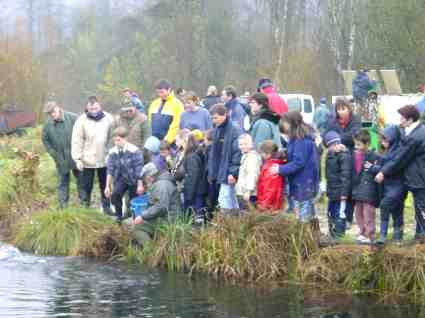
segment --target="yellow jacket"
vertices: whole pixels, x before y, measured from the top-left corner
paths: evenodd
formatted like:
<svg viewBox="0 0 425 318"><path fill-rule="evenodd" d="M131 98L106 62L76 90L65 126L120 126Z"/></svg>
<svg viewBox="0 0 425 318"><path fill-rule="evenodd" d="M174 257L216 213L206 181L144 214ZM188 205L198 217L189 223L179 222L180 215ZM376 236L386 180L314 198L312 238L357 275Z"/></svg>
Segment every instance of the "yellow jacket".
<svg viewBox="0 0 425 318"><path fill-rule="evenodd" d="M170 144L174 143L175 139L179 129L181 113L183 112L184 108L182 103L175 97L173 91L166 99L165 103L159 98L155 99L151 104L149 108L149 119L151 123L152 131L152 135L156 137L161 140L164 139Z"/></svg>

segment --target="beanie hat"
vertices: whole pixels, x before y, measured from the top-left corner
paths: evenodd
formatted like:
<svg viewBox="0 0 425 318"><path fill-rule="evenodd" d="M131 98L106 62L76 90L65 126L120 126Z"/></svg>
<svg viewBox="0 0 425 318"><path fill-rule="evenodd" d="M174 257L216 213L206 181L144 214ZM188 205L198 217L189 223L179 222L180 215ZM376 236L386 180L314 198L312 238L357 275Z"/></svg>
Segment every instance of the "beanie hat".
<svg viewBox="0 0 425 318"><path fill-rule="evenodd" d="M337 143L341 143L341 139L339 134L337 132L333 131L328 131L330 132L326 133L323 139L323 141L327 147L331 146L333 144Z"/></svg>
<svg viewBox="0 0 425 318"><path fill-rule="evenodd" d="M155 154L159 153L160 149L160 140L157 138L153 136L150 136L146 141L144 147L144 148L148 150L152 153Z"/></svg>
<svg viewBox="0 0 425 318"><path fill-rule="evenodd" d="M159 171L155 165L154 163L148 163L143 167L142 174L143 177L149 177L157 174Z"/></svg>
<svg viewBox="0 0 425 318"><path fill-rule="evenodd" d="M197 129L196 129L191 132L191 133L195 139L196 140L199 142L202 142L203 141L205 136L204 135L204 134L201 130Z"/></svg>
<svg viewBox="0 0 425 318"><path fill-rule="evenodd" d="M397 110L399 114L408 120L411 119L415 122L419 120L420 116L420 114L416 106L414 105L406 105Z"/></svg>
<svg viewBox="0 0 425 318"><path fill-rule="evenodd" d="M264 88L271 86L273 86L273 82L269 79L267 78L263 78L261 79L260 79L257 86L257 90L259 91Z"/></svg>

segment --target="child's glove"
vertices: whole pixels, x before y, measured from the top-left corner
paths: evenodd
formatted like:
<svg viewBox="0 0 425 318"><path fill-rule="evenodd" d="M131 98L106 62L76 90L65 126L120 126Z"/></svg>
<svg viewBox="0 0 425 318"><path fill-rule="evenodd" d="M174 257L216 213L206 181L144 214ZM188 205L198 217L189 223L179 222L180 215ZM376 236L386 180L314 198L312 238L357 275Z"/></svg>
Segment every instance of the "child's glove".
<svg viewBox="0 0 425 318"><path fill-rule="evenodd" d="M346 207L346 201L344 200L343 199L340 203L339 217L342 219L346 219L346 215L345 213Z"/></svg>

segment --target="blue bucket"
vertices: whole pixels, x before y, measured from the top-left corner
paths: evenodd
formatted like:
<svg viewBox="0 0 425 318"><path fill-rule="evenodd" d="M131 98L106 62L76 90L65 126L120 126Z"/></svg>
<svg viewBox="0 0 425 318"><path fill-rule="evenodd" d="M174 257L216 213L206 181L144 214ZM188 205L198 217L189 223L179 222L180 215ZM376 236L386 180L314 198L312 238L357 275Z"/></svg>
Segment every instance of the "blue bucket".
<svg viewBox="0 0 425 318"><path fill-rule="evenodd" d="M148 208L149 204L149 196L148 194L144 194L142 195L137 197L131 200L130 205L130 209L132 213L133 219L141 215L142 212Z"/></svg>

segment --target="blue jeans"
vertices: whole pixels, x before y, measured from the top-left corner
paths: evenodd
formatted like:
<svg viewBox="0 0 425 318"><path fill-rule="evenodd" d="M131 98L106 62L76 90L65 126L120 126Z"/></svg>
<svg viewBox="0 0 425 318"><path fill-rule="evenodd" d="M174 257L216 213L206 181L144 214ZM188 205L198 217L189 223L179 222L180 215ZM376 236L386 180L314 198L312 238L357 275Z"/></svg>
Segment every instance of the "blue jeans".
<svg viewBox="0 0 425 318"><path fill-rule="evenodd" d="M328 201L328 215L329 233L331 237L336 238L342 237L345 233L346 229L346 215L341 215L341 201ZM347 210L352 208L348 206L351 205L351 201L346 201L346 206L343 212L345 214Z"/></svg>
<svg viewBox="0 0 425 318"><path fill-rule="evenodd" d="M238 201L236 195L235 187L231 185L225 184L221 184L220 187L218 201L219 205L221 209L239 209Z"/></svg>
<svg viewBox="0 0 425 318"><path fill-rule="evenodd" d="M310 222L315 216L316 215L315 210L313 199L308 199L310 200L301 201L293 200L294 206L295 211L297 212L298 218L301 222L306 223Z"/></svg>

